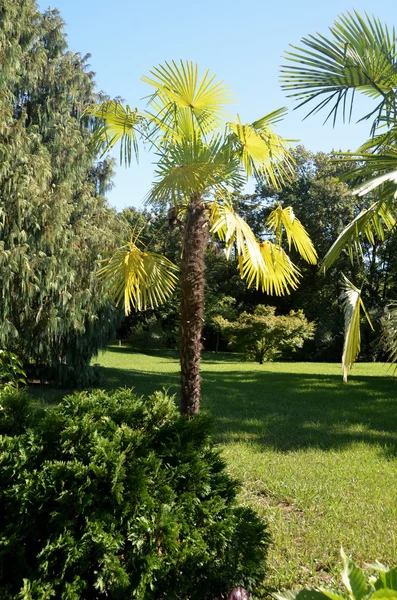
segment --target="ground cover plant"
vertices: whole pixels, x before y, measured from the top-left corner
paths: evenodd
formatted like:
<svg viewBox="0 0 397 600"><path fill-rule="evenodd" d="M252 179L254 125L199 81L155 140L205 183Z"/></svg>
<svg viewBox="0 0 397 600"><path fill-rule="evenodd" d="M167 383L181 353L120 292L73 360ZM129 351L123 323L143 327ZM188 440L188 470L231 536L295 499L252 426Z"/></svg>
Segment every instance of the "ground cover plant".
<svg viewBox="0 0 397 600"><path fill-rule="evenodd" d="M34 600L53 597L71 600L102 598L118 599L133 597L142 600L174 599L209 600L226 593L235 586L243 586L255 594L262 585L268 541L266 525L250 508L239 506L236 501L237 483L226 474L224 463L210 438L210 422L204 415L190 421L178 414L175 402L166 393L156 392L148 398L140 398L126 388L109 394L103 391L84 392L67 397L57 406L40 414L28 410L26 397L19 391L4 398L0 421L0 461L2 475L0 485L0 597L6 600L17 597Z"/></svg>
<svg viewBox="0 0 397 600"><path fill-rule="evenodd" d="M397 598L397 568L384 565L378 561L372 565L367 565L367 568L371 569L372 574L368 576L359 568L355 564L345 553L341 548L341 553L343 564L341 575L343 586L343 591L334 591L330 589L317 589L291 590L279 593L275 595L276 600L372 600L384 598L388 598L391 600Z"/></svg>
<svg viewBox="0 0 397 600"><path fill-rule="evenodd" d="M355 364L349 384L342 384L339 364L311 363L270 363L262 365L242 362L239 355L204 353L203 368L203 405L215 418L216 440L220 445L230 473L243 482L240 499L251 504L268 520L273 544L269 553L266 583L275 589L290 588L299 585L326 585L339 578L340 546L360 564L377 560L393 566L397 552L395 526L397 515L397 411L396 386L387 365L372 363ZM175 353L170 351L151 356L132 352L129 348L114 346L98 358L105 384L111 389L120 385L135 386L138 393L150 393L164 385L177 392L179 384L178 361Z"/></svg>

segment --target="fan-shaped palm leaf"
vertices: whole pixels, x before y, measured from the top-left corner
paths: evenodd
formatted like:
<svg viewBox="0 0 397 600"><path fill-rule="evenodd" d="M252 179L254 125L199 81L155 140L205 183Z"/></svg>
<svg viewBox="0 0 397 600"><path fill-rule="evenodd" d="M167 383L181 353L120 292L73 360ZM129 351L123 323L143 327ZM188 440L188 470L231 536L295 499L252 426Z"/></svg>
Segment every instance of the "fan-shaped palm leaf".
<svg viewBox="0 0 397 600"><path fill-rule="evenodd" d="M290 292L298 287L300 273L299 269L295 266L284 250L278 245L268 240L260 243L260 251L266 268L260 280L260 286L263 291L270 295L279 295L290 294Z"/></svg>
<svg viewBox="0 0 397 600"><path fill-rule="evenodd" d="M246 221L236 214L231 204L226 199L222 203L216 202L211 202L210 222L211 232L217 235L219 239L225 243L225 249L227 258L229 259L234 248L236 248L240 263L240 271L243 275L242 266L243 262L249 257L252 264L253 273L260 272L264 267L259 245L254 233ZM253 284L251 279L249 285Z"/></svg>
<svg viewBox="0 0 397 600"><path fill-rule="evenodd" d="M155 253L141 250L132 241L116 251L107 262L107 264L99 270L98 277L104 280L116 304L123 303L126 316L130 313L132 307L136 310L145 310L149 308L153 308L166 301L173 291L177 280L175 273L177 268L173 263L163 256Z"/></svg>
<svg viewBox="0 0 397 600"><path fill-rule="evenodd" d="M349 373L360 351L360 309L362 308L372 329L372 324L361 297L361 290L357 289L343 274L343 286L344 290L341 296L343 303L345 322L345 335L342 359L342 366L343 380L346 382Z"/></svg>
<svg viewBox="0 0 397 600"><path fill-rule="evenodd" d="M221 136L215 136L206 144L199 138L186 139L179 142L175 141L166 147L163 152L159 153L160 159L155 173L156 179L151 190L148 195L148 201L165 200L177 203L183 198L187 198L194 194L203 194L211 190L216 193L225 192L228 185L232 187L239 186L242 182L239 170L238 161L229 155Z"/></svg>
<svg viewBox="0 0 397 600"><path fill-rule="evenodd" d="M293 157L289 150L287 141L273 132L271 125L280 120L287 110L282 108L267 115L251 124L243 124L237 114L237 122L229 122L228 126L231 132L228 138L228 142L233 150L240 160L248 177L253 174L257 177L264 177L275 187L279 187L282 181L288 180L293 175Z"/></svg>
<svg viewBox="0 0 397 600"><path fill-rule="evenodd" d="M281 79L283 88L288 91L296 90L289 96L301 101L299 106L318 100L317 104L309 113L317 112L326 107L330 109L326 120L333 115L334 123L341 108L345 120L347 108L350 120L353 105L354 91L358 90L380 100L379 105L362 119L376 115L374 126L378 125L381 118L385 118L389 123L391 112L394 119L394 91L397 85L397 49L395 31L391 31L376 18L371 18L366 15L365 19L356 12L341 15L330 30L332 36L330 40L320 34L312 35L302 39L303 47L292 46L294 51L287 52L285 58L289 61L289 65L283 65Z"/></svg>
<svg viewBox="0 0 397 600"><path fill-rule="evenodd" d="M110 148L120 141L120 162L130 165L133 152L138 160L139 155L138 140L138 136L142 131L144 124L144 117L138 113L137 109L131 110L128 105L124 107L120 102L114 100L105 102L101 104L92 105L86 109L85 113L97 119L98 125L94 131L93 138L97 148L103 149L102 155Z"/></svg>
<svg viewBox="0 0 397 600"><path fill-rule="evenodd" d="M292 207L284 208L279 204L271 213L265 225L273 230L276 235L277 244L281 245L282 241L283 227L287 238L290 249L292 243L301 256L310 264L317 264L317 253L309 236L302 224L295 216Z"/></svg>
<svg viewBox="0 0 397 600"><path fill-rule="evenodd" d="M330 266L337 260L343 250L347 250L353 263L354 254L361 256L360 236L364 236L372 245L375 241L375 237L379 240L384 240L385 236L385 228L389 230L393 229L396 222L389 206L385 201L381 200L374 203L367 209L360 212L345 228L338 237L326 254L321 264L321 270L325 273Z"/></svg>
<svg viewBox="0 0 397 600"><path fill-rule="evenodd" d="M269 294L282 295L297 287L299 272L288 257L281 247L268 241L259 243L248 224L238 215L234 211L231 205L227 201L221 204L214 202L211 208L210 224L212 233L216 234L225 244L226 255L228 259L235 247L241 276L247 281L248 287L253 286Z"/></svg>
<svg viewBox="0 0 397 600"><path fill-rule="evenodd" d="M154 68L150 73L151 77L147 76L142 77L143 81L156 88L156 93L151 97L149 104L154 111L148 113L151 119L155 120L157 127L168 135L182 132L189 137L193 134L196 128L204 134L214 130L220 123L224 115L225 106L233 99L226 86L221 82L215 81L215 75L210 76L208 69L200 79L197 64L187 61L180 60L178 65L174 60L171 64L167 62Z"/></svg>

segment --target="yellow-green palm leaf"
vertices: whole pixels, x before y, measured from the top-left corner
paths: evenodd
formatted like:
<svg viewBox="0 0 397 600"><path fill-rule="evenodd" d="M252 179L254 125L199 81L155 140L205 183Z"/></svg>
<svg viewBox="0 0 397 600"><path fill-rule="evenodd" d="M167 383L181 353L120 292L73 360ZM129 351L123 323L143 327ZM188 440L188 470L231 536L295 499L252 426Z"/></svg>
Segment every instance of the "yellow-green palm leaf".
<svg viewBox="0 0 397 600"><path fill-rule="evenodd" d="M288 147L288 142L273 132L271 126L285 114L286 109L282 108L251 124L243 124L237 114L237 122L227 123L230 130L229 142L233 150L239 158L244 168L247 177L254 176L267 179L274 187L279 187L282 181L288 180L293 175L293 158Z"/></svg>
<svg viewBox="0 0 397 600"><path fill-rule="evenodd" d="M260 243L260 251L265 265L265 269L259 282L261 289L270 295L274 294L280 296L286 294L290 294L290 292L298 287L299 281L300 271L293 263L281 246L268 240Z"/></svg>
<svg viewBox="0 0 397 600"><path fill-rule="evenodd" d="M281 245L282 241L283 229L287 237L289 248L293 245L299 253L309 264L317 264L317 253L309 236L302 224L296 217L291 206L284 208L279 204L271 213L265 225L273 230L276 236L277 243Z"/></svg>
<svg viewBox="0 0 397 600"><path fill-rule="evenodd" d="M376 238L382 241L385 237L385 229L390 230L394 228L396 222L394 218L389 205L382 200L372 204L369 208L360 212L345 228L340 234L325 256L321 264L321 270L325 273L330 266L337 260L343 250L348 252L351 260L353 263L354 254L361 255L360 237L363 236L373 245Z"/></svg>
<svg viewBox="0 0 397 600"><path fill-rule="evenodd" d="M229 202L225 201L221 203L215 202L211 204L210 222L211 232L217 235L219 239L225 243L225 249L227 258L229 259L234 248L236 248L239 261L240 271L241 275L248 276L243 271L243 265L247 260L251 266L251 270L247 282L249 286L254 282L257 275L265 269L258 242L248 223L237 214Z"/></svg>
<svg viewBox="0 0 397 600"><path fill-rule="evenodd" d="M240 216L236 214L232 206L228 202L218 203L212 203L210 219L212 233L216 234L225 244L226 255L228 259L236 248L240 274L246 281L248 286L254 286L271 295L273 294L280 295L287 293L298 286L299 271L280 246L269 241L259 243L250 227Z"/></svg>
<svg viewBox="0 0 397 600"><path fill-rule="evenodd" d="M98 147L102 147L103 153L120 141L120 162L130 164L133 152L138 159L139 151L137 139L141 128L144 122L143 116L138 113L137 109L131 110L128 105L124 107L120 102L112 100L99 104L92 105L86 109L85 113L98 119L99 125L94 131L94 142Z"/></svg>
<svg viewBox="0 0 397 600"><path fill-rule="evenodd" d="M175 61L157 66L150 72L150 76L141 77L143 81L156 88L156 92L152 98L150 104L155 113L149 113L151 118L155 117L158 127L168 135L178 133L190 136L194 132L195 128L204 133L214 130L220 123L224 115L225 106L232 100L230 92L222 82L215 80L216 75L210 76L207 69L200 79L197 64L187 61L180 60L178 65Z"/></svg>
<svg viewBox="0 0 397 600"><path fill-rule="evenodd" d="M156 179L148 196L148 201L165 200L174 203L178 203L194 194L202 195L210 191L214 193L226 193L228 186L235 187L242 183L237 161L230 157L223 144L223 137L214 135L207 143L199 137L185 139L180 142L175 141L161 152L157 168L155 171Z"/></svg>
<svg viewBox="0 0 397 600"><path fill-rule="evenodd" d="M341 296L343 304L345 323L345 335L342 359L342 367L343 381L347 381L348 375L360 351L360 321L361 317L360 310L362 308L372 329L372 324L363 302L361 295L361 290L357 289L343 274L343 286L344 290Z"/></svg>
<svg viewBox="0 0 397 600"><path fill-rule="evenodd" d="M133 307L136 310L145 310L149 308L154 308L166 301L172 293L175 287L177 279L175 272L177 268L173 263L163 256L156 253L140 250L132 240L114 253L105 266L100 269L98 276L105 281L110 293L117 304L122 303L127 316Z"/></svg>

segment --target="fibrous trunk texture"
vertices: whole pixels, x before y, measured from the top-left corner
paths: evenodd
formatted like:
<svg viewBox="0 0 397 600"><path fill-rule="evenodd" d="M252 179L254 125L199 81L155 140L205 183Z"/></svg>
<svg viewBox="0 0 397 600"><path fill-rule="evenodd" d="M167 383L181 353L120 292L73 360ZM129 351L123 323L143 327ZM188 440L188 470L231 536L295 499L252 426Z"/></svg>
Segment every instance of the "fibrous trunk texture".
<svg viewBox="0 0 397 600"><path fill-rule="evenodd" d="M181 337L180 341L181 383L181 413L193 416L199 412L200 400L200 375L201 341L204 307L205 265L205 251L208 233L206 209L202 199L198 194L191 198L187 211L186 223L181 264Z"/></svg>

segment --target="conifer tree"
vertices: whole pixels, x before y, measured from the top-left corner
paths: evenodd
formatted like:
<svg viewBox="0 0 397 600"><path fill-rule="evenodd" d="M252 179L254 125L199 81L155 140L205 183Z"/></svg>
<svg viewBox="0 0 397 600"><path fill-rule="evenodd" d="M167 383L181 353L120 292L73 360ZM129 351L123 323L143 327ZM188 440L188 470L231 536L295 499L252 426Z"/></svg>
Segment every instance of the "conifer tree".
<svg viewBox="0 0 397 600"><path fill-rule="evenodd" d="M91 131L89 118L81 119L86 106L94 100L93 74L88 70L87 58L68 50L61 17L57 11L39 12L35 0L4 0L0 10L0 330L0 347L16 352L26 364L35 365L40 378L84 382L84 373L93 354L109 340L120 314L112 307L95 275L98 257L116 242L118 223L116 217L100 194L104 185L103 177L110 169L98 169L90 149Z"/></svg>

